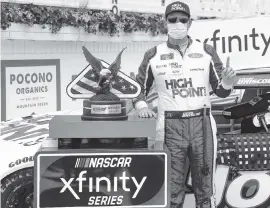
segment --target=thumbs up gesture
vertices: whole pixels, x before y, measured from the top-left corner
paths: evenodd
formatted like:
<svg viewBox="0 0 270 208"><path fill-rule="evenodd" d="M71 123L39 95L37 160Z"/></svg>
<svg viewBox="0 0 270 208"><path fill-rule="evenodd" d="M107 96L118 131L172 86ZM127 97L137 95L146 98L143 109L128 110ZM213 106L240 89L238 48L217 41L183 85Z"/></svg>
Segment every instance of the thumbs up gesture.
<svg viewBox="0 0 270 208"><path fill-rule="evenodd" d="M226 68L223 70L221 76L222 74L222 84L225 86L232 87L234 82L234 78L236 77L236 74L232 68L231 69L230 62L230 57L228 57L226 63Z"/></svg>

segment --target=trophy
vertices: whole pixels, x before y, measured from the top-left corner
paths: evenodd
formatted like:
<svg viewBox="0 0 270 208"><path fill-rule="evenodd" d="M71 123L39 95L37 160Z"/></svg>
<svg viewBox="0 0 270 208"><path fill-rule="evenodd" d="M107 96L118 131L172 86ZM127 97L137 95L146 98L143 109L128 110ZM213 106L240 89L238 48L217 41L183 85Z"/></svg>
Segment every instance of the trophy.
<svg viewBox="0 0 270 208"><path fill-rule="evenodd" d="M141 89L140 85L135 81L120 71L121 67L121 58L122 54L126 48L122 49L122 50L117 56L115 60L111 65L93 56L86 47L83 46L82 48L86 61L90 64L67 86L67 93L71 98L76 99L83 99L83 111L82 120L125 120L128 118L126 110L126 101L125 99L137 97L140 93Z"/></svg>

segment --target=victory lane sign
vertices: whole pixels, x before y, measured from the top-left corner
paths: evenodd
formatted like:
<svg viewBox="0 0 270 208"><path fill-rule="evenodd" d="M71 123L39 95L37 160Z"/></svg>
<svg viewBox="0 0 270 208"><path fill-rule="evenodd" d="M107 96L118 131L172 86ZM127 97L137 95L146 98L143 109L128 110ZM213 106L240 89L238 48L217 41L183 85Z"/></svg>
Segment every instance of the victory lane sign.
<svg viewBox="0 0 270 208"><path fill-rule="evenodd" d="M36 156L36 176L37 183L36 190L37 208L50 207L120 207L125 208L146 207L167 207L167 157L166 153L158 152L131 152L127 153L68 153L59 154L49 153L41 153Z"/></svg>

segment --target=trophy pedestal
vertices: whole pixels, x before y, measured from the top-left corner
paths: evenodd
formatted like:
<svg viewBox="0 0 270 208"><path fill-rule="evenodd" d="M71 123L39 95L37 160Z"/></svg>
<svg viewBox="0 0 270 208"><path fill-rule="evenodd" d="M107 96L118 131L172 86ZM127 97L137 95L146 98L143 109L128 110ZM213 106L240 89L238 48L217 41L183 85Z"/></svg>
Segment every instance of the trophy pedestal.
<svg viewBox="0 0 270 208"><path fill-rule="evenodd" d="M46 208L65 207L70 208L93 207L98 207L109 208L113 206L118 207L148 208L155 207L169 208L170 191L169 187L170 167L170 154L164 150L156 150L148 148L147 141L149 137L153 138L156 134L156 120L153 118L140 118L136 116L128 116L128 120L122 121L83 121L80 115L55 116L50 122L49 127L49 137L46 139L48 144L43 143L41 148L37 153L35 157L35 186L34 207L39 208ZM125 190L122 180L127 180L135 185L130 185L130 191ZM141 188L136 188L136 184L141 184ZM100 190L94 187L102 187ZM78 190L82 187L82 192ZM112 191L108 190L113 187ZM137 190L138 194L134 195ZM134 196L134 200L130 200ZM112 196L115 200L111 200Z"/></svg>
<svg viewBox="0 0 270 208"><path fill-rule="evenodd" d="M100 101L84 100L83 103L83 114L81 117L82 120L101 120L99 121L110 120L112 121L117 120L127 120L128 116L126 114L126 101Z"/></svg>

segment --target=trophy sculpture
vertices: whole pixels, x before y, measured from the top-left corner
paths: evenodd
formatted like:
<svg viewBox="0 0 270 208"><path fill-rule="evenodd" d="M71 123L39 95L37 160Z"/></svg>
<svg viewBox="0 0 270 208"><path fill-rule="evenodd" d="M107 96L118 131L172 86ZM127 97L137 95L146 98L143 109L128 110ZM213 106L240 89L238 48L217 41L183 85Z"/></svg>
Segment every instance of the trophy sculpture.
<svg viewBox="0 0 270 208"><path fill-rule="evenodd" d="M74 81L69 84L67 88L67 92L69 96L76 99L80 99L84 98L83 105L83 111L82 120L126 120L128 116L126 114L126 102L124 99L137 97L139 95L141 88L139 84L135 81L120 71L121 65L121 58L122 54L126 48L122 49L122 50L118 55L113 63L109 65L105 62L95 57L83 46L82 49L86 60L89 64L81 74L77 76Z"/></svg>

